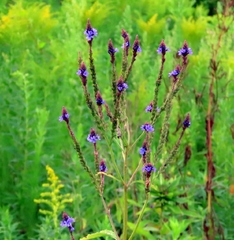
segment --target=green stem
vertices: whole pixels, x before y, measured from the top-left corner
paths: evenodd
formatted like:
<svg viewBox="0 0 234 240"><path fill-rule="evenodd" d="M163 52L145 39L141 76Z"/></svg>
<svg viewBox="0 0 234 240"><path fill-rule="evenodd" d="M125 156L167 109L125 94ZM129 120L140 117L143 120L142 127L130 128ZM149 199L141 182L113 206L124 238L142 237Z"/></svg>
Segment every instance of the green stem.
<svg viewBox="0 0 234 240"><path fill-rule="evenodd" d="M110 209L108 208L106 203L101 192L100 191L100 196L105 210L107 215L113 231L114 231L115 235L116 235L116 239L119 240L120 240L120 239L117 232L115 227L114 224L113 220L110 213Z"/></svg>
<svg viewBox="0 0 234 240"><path fill-rule="evenodd" d="M142 161L140 158L140 160L137 167L131 177L127 184L127 187L129 187L131 183L132 182L134 177L138 171Z"/></svg>
<svg viewBox="0 0 234 240"><path fill-rule="evenodd" d="M148 202L148 194L146 194L146 199L141 211L141 212L135 225L135 227L131 235L128 240L134 239L133 238L136 232L139 225L139 223L140 223L144 213L146 207Z"/></svg>

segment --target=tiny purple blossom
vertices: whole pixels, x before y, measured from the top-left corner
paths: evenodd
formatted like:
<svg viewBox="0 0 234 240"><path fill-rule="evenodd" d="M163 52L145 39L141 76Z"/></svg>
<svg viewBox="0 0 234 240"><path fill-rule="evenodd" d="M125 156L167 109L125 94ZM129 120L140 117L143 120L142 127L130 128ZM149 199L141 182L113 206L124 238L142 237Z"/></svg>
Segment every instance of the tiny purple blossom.
<svg viewBox="0 0 234 240"><path fill-rule="evenodd" d="M60 224L61 227L67 227L71 233L72 232L75 230L73 226L72 225L73 222L75 222L74 218L69 217L64 211L63 216L62 214L63 219Z"/></svg>
<svg viewBox="0 0 234 240"><path fill-rule="evenodd" d="M146 174L151 174L152 170L154 173L156 170L156 168L150 163L146 163L148 164L144 165L143 169L142 167L142 172L146 172Z"/></svg>
<svg viewBox="0 0 234 240"><path fill-rule="evenodd" d="M86 30L85 29L84 33L86 36L86 40L87 38L88 42L92 41L92 39L96 36L97 36L98 33L97 30L91 27L90 20L88 20Z"/></svg>
<svg viewBox="0 0 234 240"><path fill-rule="evenodd" d="M77 71L77 75L85 77L89 76L88 75L88 74L87 70L78 69L80 70Z"/></svg>
<svg viewBox="0 0 234 240"><path fill-rule="evenodd" d="M82 62L78 71L77 70L77 75L79 75L81 79L83 86L86 86L87 82L88 70L87 72L86 66L84 62Z"/></svg>
<svg viewBox="0 0 234 240"><path fill-rule="evenodd" d="M153 108L153 106L151 104L146 107L145 112L152 112Z"/></svg>
<svg viewBox="0 0 234 240"><path fill-rule="evenodd" d="M184 57L186 57L189 53L190 55L193 54L192 49L188 47L188 45L186 41L184 41L183 47L178 51L178 55L181 56L182 55Z"/></svg>
<svg viewBox="0 0 234 240"><path fill-rule="evenodd" d="M121 76L117 83L117 89L120 93L126 89L128 89L128 85L124 82L122 77Z"/></svg>
<svg viewBox="0 0 234 240"><path fill-rule="evenodd" d="M141 129L144 131L149 132L153 132L154 130L153 126L148 123L145 123L145 124L141 126Z"/></svg>
<svg viewBox="0 0 234 240"><path fill-rule="evenodd" d="M101 95L99 91L96 96L96 102L98 106L100 106L106 102L103 100Z"/></svg>
<svg viewBox="0 0 234 240"><path fill-rule="evenodd" d="M189 127L190 127L191 124L190 119L190 114L188 113L183 123L183 128L185 129Z"/></svg>
<svg viewBox="0 0 234 240"><path fill-rule="evenodd" d="M124 43L121 48L125 48L123 47L129 48L130 46L130 42L128 41Z"/></svg>
<svg viewBox="0 0 234 240"><path fill-rule="evenodd" d="M65 107L63 107L62 110L62 116L59 117L59 120L60 122L65 121L68 125L69 121L69 115Z"/></svg>
<svg viewBox="0 0 234 240"><path fill-rule="evenodd" d="M128 35L128 34L123 28L121 34L124 39L129 36Z"/></svg>
<svg viewBox="0 0 234 240"><path fill-rule="evenodd" d="M133 44L133 53L134 53L136 57L137 53L136 55L137 51L138 53L142 51L142 50L139 44L140 44L138 37L138 35L136 35L136 38Z"/></svg>
<svg viewBox="0 0 234 240"><path fill-rule="evenodd" d="M95 130L93 128L92 130L91 128L90 133L87 138L88 141L95 144L97 140L100 140L100 136L96 134Z"/></svg>
<svg viewBox="0 0 234 240"><path fill-rule="evenodd" d="M104 160L102 160L99 165L99 168L100 172L107 172L108 169L107 168Z"/></svg>
<svg viewBox="0 0 234 240"><path fill-rule="evenodd" d="M165 55L167 51L170 51L170 49L166 47L164 40L162 40L162 42L160 44L159 48L157 50L158 54L162 54Z"/></svg>
<svg viewBox="0 0 234 240"><path fill-rule="evenodd" d="M175 68L177 69L175 69L171 72L169 73L169 77L174 77L176 80L177 77L180 73L180 66L179 65Z"/></svg>
<svg viewBox="0 0 234 240"><path fill-rule="evenodd" d="M140 155L144 156L146 154L147 150L148 149L144 146L142 146L139 150Z"/></svg>

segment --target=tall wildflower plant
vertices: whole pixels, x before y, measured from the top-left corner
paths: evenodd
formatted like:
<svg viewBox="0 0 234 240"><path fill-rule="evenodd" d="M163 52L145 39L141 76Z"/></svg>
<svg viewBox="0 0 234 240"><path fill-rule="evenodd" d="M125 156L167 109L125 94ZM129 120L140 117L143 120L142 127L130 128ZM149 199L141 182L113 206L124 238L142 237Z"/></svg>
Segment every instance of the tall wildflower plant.
<svg viewBox="0 0 234 240"><path fill-rule="evenodd" d="M103 98L102 91L99 87L93 55L93 48L95 45L95 38L98 37L98 30L92 27L89 19L84 33L86 37L89 51L89 60L83 59L80 55L77 74L80 79L88 109L89 109L94 120L94 126L90 126L90 131L87 135L87 143L93 145L93 164L87 161L84 154L71 126L72 120L66 108L62 107L62 114L59 118L60 121L65 123L72 139L81 164L89 176L97 191L109 220L112 231L108 230L101 231L93 234L89 237L111 236L115 239L134 239L138 228L143 218L144 213L149 204L149 200L151 197L151 188L154 183L155 177L164 176L163 174L175 158L185 132L190 126L190 113L184 113L185 117L181 124L181 132L179 138L170 151L163 155L163 150L168 139L170 117L173 106L173 100L182 86L192 50L185 40L180 49L176 54L180 60L176 66L171 66L172 71L166 74L163 67L166 63L166 55L171 54L169 48L163 39L155 52L161 59L161 64L153 86L154 90L154 94L150 103L144 110L149 113L148 121L139 123L138 128L134 129L129 121L127 107L127 97L130 86L130 77L134 69L134 64L143 50L142 50L138 34L132 44L131 38L126 30L122 29L121 34L123 39L121 71L117 73L116 66L116 56L119 50L113 46L114 44L110 38L107 47L107 52L110 56L111 72L112 70L111 78L112 102L109 103ZM122 227L117 227L116 221L113 217L105 191L105 182L111 179L116 181L122 190ZM137 188L137 192L142 191L142 187L135 182L142 184L144 191L138 194L144 195L144 199L134 219L129 213L131 197ZM159 106L158 98L163 76L171 79L171 87L164 99L162 106ZM163 117L160 135L156 148L153 145L155 141L155 134L157 127L159 116ZM139 160L136 168L132 169L131 161L133 161L135 152L139 152ZM107 156L99 144L104 141L109 153ZM133 132L139 133L138 138L133 138ZM130 228L128 222L135 222L134 226ZM93 93L89 89L87 85L92 85ZM68 224L64 224L69 228L71 220ZM120 154L116 153L115 149L119 150ZM71 219L65 213L66 219ZM137 151L136 146L140 146Z"/></svg>

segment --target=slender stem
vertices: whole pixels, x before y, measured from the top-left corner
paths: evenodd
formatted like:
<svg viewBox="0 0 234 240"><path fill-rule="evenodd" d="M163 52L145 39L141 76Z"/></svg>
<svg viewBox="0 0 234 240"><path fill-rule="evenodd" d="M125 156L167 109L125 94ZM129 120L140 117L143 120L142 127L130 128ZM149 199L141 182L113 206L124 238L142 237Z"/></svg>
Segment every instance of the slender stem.
<svg viewBox="0 0 234 240"><path fill-rule="evenodd" d="M142 218L146 207L148 202L148 192L146 195L146 199L141 211L141 212L135 225L135 227L131 235L128 240L134 239L133 238L136 232L140 222Z"/></svg>
<svg viewBox="0 0 234 240"><path fill-rule="evenodd" d="M126 240L127 238L127 233L128 211L128 192L127 179L127 159L128 153L127 148L125 151L123 144L122 139L120 139L120 145L123 150L122 153L124 163L123 168L123 176L124 192L123 196L124 200L123 213L123 240Z"/></svg>
<svg viewBox="0 0 234 240"><path fill-rule="evenodd" d="M129 150L131 150L142 137L144 134L144 133L143 131L131 146L130 146Z"/></svg>
<svg viewBox="0 0 234 240"><path fill-rule="evenodd" d="M109 151L110 151L111 159L113 165L118 176L118 177L121 181L123 184L124 181L117 165L115 159L113 152L113 150L111 146L112 145L108 145Z"/></svg>
<svg viewBox="0 0 234 240"><path fill-rule="evenodd" d="M107 215L113 231L114 231L115 234L117 239L120 240L120 239L116 230L112 217L110 213L110 209L108 208L106 203L101 192L100 191L100 196L105 210Z"/></svg>
<svg viewBox="0 0 234 240"><path fill-rule="evenodd" d="M155 117L156 113L157 106L158 102L158 94L159 88L161 84L162 76L164 67L165 59L166 61L165 56L165 55L162 54L161 66L160 69L158 77L155 84L156 85L155 88L154 94L153 107L151 119L151 121L153 121Z"/></svg>
<svg viewBox="0 0 234 240"><path fill-rule="evenodd" d="M129 180L127 184L127 187L129 187L134 178L134 177L138 171L142 161L141 162L141 158L140 160L137 167Z"/></svg>

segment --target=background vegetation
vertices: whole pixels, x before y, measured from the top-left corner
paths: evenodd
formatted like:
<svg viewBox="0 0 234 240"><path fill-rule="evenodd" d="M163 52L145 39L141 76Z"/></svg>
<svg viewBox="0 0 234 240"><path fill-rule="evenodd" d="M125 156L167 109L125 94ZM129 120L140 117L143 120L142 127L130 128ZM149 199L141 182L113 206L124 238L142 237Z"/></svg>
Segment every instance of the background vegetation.
<svg viewBox="0 0 234 240"><path fill-rule="evenodd" d="M213 118L212 155L216 171L214 179L213 217L216 231L216 239L234 239L233 223L234 219L234 153L233 149L234 133L234 110L233 106L234 90L233 74L234 64L234 24L231 24L232 16L225 16L224 3L217 1L166 0L162 1L145 0L131 1L50 0L46 1L23 0L15 1L2 0L0 4L0 112L0 154L1 158L0 193L0 239L69 239L68 233L58 228L62 210L53 208L57 204L63 206L59 200L48 206L44 203L38 205L33 199L40 199L40 193L45 192L42 183L48 182L46 164L51 167L64 186L60 191L64 199L69 198L65 194L70 193L71 202L65 203L64 209L76 219L75 240L83 237L90 233L110 228L108 220L104 213L99 197L79 163L71 141L63 124L58 122L62 106L66 106L71 116L72 126L87 159L93 159L92 150L86 139L90 129L94 124L86 107L80 80L76 74L78 67L78 52L81 52L83 59L88 59L88 46L83 32L88 18L91 20L92 26L98 30L98 36L95 40L93 46L97 77L103 97L107 102L111 99L111 67L106 49L109 38L120 50L122 45L121 28L127 30L133 40L138 33L141 43L142 51L135 64L129 80L128 103L128 113L136 137L139 133L141 124L147 120L147 115L144 110L153 98L153 86L161 63L156 51L162 38L171 50L168 55L159 100L160 106L170 84L168 74L174 67L178 60L175 55L185 39L193 50L183 87L174 102L167 145L164 150L165 155L172 147L179 136L178 128L186 113L190 111L192 126L186 133L176 159L169 167L167 178L153 178L152 183L155 187L144 218L138 229L137 239L201 239L205 234L203 223L206 216L207 204L205 187L207 179L207 136L206 121L210 95L209 90L210 82L214 79L212 114ZM110 179L106 179L105 190L117 227L121 231L122 216L120 211L122 199L121 190ZM132 216L144 199L135 188L136 195L132 197ZM49 210L51 205L57 216L57 226L52 215L39 213L39 209ZM132 159L133 168L137 165L139 158L138 145ZM117 56L117 69L121 69L120 63L121 51ZM108 153L103 145L103 155L108 162ZM161 119L154 129L159 132ZM116 159L121 159L120 155L116 150ZM162 162L158 161L156 168L160 167ZM129 223L129 228L133 227L134 221ZM188 158L188 148L192 154ZM225 32L224 25L229 28Z"/></svg>

